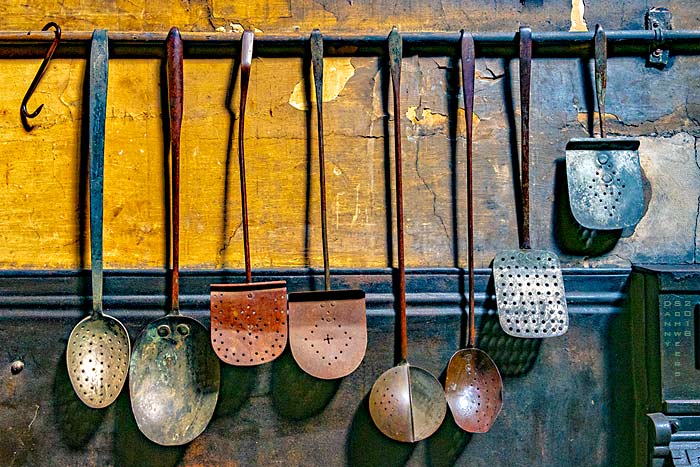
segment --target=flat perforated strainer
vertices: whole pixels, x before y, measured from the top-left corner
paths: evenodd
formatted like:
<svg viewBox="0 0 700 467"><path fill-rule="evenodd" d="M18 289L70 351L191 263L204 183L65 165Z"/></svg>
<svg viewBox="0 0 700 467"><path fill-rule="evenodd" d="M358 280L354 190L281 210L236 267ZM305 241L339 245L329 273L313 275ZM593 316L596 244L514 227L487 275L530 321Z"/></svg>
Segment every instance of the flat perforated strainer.
<svg viewBox="0 0 700 467"><path fill-rule="evenodd" d="M589 229L606 230L620 229L635 226L643 215L644 199L641 170L638 149L640 144L639 140L631 138L606 138L605 127L605 102L607 75L607 53L605 32L600 25L596 25L595 40L595 75L601 138L578 138L570 140L566 147L566 163L569 198L572 213L579 224Z"/></svg>
<svg viewBox="0 0 700 467"><path fill-rule="evenodd" d="M68 374L73 387L80 399L88 406L94 408L103 408L111 404L119 395L127 377L130 352L130 340L124 325L114 318L103 313L103 194L104 172L104 143L108 76L108 42L106 30L94 30L90 56L89 97L89 118L90 210L91 259L92 279L92 314L77 324L69 336L66 355Z"/></svg>
<svg viewBox="0 0 700 467"><path fill-rule="evenodd" d="M353 372L360 364L365 354L367 341L365 295L364 291L355 289L341 290L331 290L328 244L326 199L325 168L322 103L323 99L323 42L320 30L314 30L310 39L317 106L321 218L324 267L325 291L298 292L289 294L289 337L292 353L298 365L310 375L323 379L341 378Z"/></svg>
<svg viewBox="0 0 700 467"><path fill-rule="evenodd" d="M473 210L472 141L475 56L474 40L471 34L462 32L461 53L464 90L464 96L467 136L467 198L468 236L469 328L467 348L457 351L451 358L447 368L445 383L446 398L456 423L465 431L473 433L488 432L502 408L502 381L500 373L493 360L483 351L476 348L476 333L474 303L474 233Z"/></svg>
<svg viewBox="0 0 700 467"><path fill-rule="evenodd" d="M245 30L241 42L241 94L239 120L239 139L238 143L239 159L243 237L245 261L246 284L211 284L210 293L211 344L218 357L226 363L238 366L252 366L269 362L280 356L287 344L287 290L285 281L277 281L253 283L251 270L244 149L244 133L245 109L251 69L254 34L252 30Z"/></svg>
<svg viewBox="0 0 700 467"><path fill-rule="evenodd" d="M529 112L532 45L531 29L522 27L520 33L521 151L522 235L519 250L506 250L498 253L493 262L494 283L500 324L507 334L518 337L540 338L557 336L565 333L568 328L568 313L560 264L557 256L552 252L544 250L534 250L530 249L529 204Z"/></svg>

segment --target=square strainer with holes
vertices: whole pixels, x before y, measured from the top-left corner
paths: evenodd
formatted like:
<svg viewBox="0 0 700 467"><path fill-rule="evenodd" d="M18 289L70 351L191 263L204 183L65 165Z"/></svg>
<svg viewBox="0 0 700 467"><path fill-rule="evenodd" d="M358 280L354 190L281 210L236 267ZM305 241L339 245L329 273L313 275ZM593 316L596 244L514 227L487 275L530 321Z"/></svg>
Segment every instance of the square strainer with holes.
<svg viewBox="0 0 700 467"><path fill-rule="evenodd" d="M578 138L568 141L566 148L566 162L567 180L571 211L579 224L589 229L606 230L620 229L635 226L642 218L644 207L644 199L641 169L638 151L640 140L629 138Z"/></svg>
<svg viewBox="0 0 700 467"><path fill-rule="evenodd" d="M568 314L562 274L558 257L549 251L524 249L501 251L496 256L493 263L494 281L500 325L506 333L516 337L535 338L554 337L564 334L568 328Z"/></svg>

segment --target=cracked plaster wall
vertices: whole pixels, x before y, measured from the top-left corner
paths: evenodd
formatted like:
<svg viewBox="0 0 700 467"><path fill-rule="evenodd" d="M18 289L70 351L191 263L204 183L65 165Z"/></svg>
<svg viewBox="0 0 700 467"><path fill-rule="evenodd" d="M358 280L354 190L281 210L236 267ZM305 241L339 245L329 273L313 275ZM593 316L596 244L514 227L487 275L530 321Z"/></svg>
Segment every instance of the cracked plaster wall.
<svg viewBox="0 0 700 467"><path fill-rule="evenodd" d="M593 101L590 68L578 59L535 59L531 116L532 246L559 250L564 265L625 265L634 262L695 262L699 242L696 233L700 179L696 150L700 129L699 57L674 57L667 70L646 69L642 58L611 58L609 65L607 120L610 135L641 136L641 161L647 181L647 214L635 231L625 232L613 251L597 257L561 253L555 234L556 171L568 139L587 135ZM583 29L601 21L608 29L642 27L646 1L601 1L582 10L581 1L551 0L542 8L523 6L517 1L427 2L416 6L401 2L277 0L232 3L220 1L159 2L94 1L11 3L0 6L2 30L38 29L48 17L61 23L65 29L165 30L173 23L192 31L239 30L242 24L270 34L309 30L385 32L393 23L405 30L514 30L521 21L538 30ZM77 268L89 261L80 219L80 139L84 61L55 60L30 105L47 104L31 134L21 129L16 108L37 67L38 60L0 60L0 206L0 266L7 268ZM247 161L253 266L258 267L320 266L321 262L314 109L309 112L301 59L255 59L247 115ZM336 267L387 266L387 203L393 199L388 190L392 121L388 72L375 58L352 58L326 62L325 117L331 260ZM458 65L453 59L406 57L403 63L402 92L408 266L463 266L466 260L464 115ZM162 150L159 62L152 60L111 60L106 146L105 261L108 268L161 267L165 264ZM236 148L238 88L231 60L186 60L182 168L182 263L189 268L242 267L242 251L238 199ZM496 251L517 246L511 162L519 125L517 60L478 59L475 107L475 188L477 265L486 267ZM676 28L700 28L692 1L668 1ZM225 97L234 77L235 86L229 112Z"/></svg>

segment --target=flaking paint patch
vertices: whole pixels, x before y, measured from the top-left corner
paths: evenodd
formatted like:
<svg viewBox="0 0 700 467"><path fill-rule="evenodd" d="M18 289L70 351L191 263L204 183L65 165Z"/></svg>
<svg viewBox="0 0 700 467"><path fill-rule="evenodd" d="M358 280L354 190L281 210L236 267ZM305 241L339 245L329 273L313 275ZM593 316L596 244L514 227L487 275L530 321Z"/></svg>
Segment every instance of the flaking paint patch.
<svg viewBox="0 0 700 467"><path fill-rule="evenodd" d="M578 123L585 127L587 127L589 120L589 116L588 112L579 112L577 115L577 119ZM612 121L619 122L623 121L616 115L611 113L606 112L603 117L605 122ZM596 111L595 118L594 127L594 131L597 131L599 128L598 116Z"/></svg>
<svg viewBox="0 0 700 467"><path fill-rule="evenodd" d="M414 125L422 129L437 130L442 130L447 133L449 120L447 115L435 112L428 108L422 109L420 117L418 115L418 106L409 106L405 114L406 118ZM465 136L466 132L465 110L460 108L457 117L457 132L459 136ZM476 128L480 120L477 114L473 112L473 127Z"/></svg>
<svg viewBox="0 0 700 467"><path fill-rule="evenodd" d="M351 62L351 58L334 58L324 58L323 89L323 102L329 102L335 100L355 73L355 68ZM289 104L293 107L299 110L308 110L308 105L306 99L304 88L304 82L300 81L295 86L289 100ZM315 93L313 90L314 87L313 76L311 76L311 102L316 103Z"/></svg>
<svg viewBox="0 0 700 467"><path fill-rule="evenodd" d="M584 13L585 7L584 0L572 0L571 21L570 32L587 32L588 30L587 24L584 17Z"/></svg>

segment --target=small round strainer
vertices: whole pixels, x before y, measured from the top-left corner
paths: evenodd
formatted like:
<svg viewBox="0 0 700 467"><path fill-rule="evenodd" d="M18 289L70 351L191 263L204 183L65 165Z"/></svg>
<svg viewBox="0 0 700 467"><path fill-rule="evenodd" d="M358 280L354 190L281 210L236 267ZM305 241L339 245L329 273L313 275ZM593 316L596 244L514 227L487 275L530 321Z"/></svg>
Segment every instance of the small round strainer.
<svg viewBox="0 0 700 467"><path fill-rule="evenodd" d="M90 59L89 117L90 203L91 264L92 272L92 313L75 327L69 336L66 359L70 380L79 398L90 408L103 408L111 404L118 396L126 380L130 351L130 342L128 334L122 323L110 316L103 314L102 306L103 290L103 249L102 245L103 219L104 139L108 74L108 46L106 30L96 30L93 34Z"/></svg>

